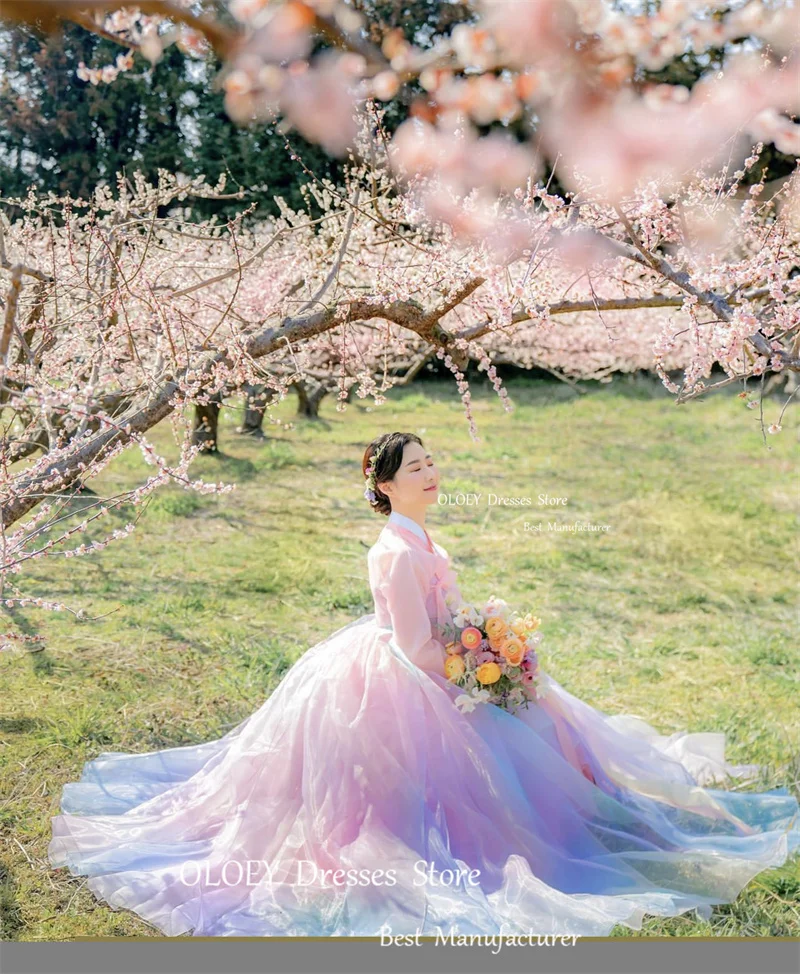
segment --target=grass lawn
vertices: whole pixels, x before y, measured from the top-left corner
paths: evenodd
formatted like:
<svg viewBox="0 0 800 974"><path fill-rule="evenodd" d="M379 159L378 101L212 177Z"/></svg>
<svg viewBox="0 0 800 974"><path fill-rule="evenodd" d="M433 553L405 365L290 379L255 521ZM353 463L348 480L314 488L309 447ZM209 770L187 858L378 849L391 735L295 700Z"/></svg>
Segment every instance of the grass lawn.
<svg viewBox="0 0 800 974"><path fill-rule="evenodd" d="M160 935L136 915L101 905L77 877L50 868L45 854L62 787L101 751L146 751L218 738L260 706L288 668L306 649L359 615L372 611L365 556L383 524L363 499L360 457L371 437L389 428L419 432L441 466L441 490L533 497L533 507L448 506L430 510L428 528L452 555L464 597L478 601L494 592L543 618L542 663L567 690L606 712L638 714L661 730L724 731L730 761L769 766L757 790L785 785L800 796L800 659L797 588L798 414L785 413L782 434L763 441L754 415L731 392L678 407L659 385L633 379L593 387L581 397L559 382L509 381L514 411L506 414L492 389L473 387L473 404L482 442L472 443L454 382L432 381L392 392L381 408L358 399L339 413L331 396L323 402L320 420L265 427L269 437L261 442L235 434L239 408L223 411L220 456L199 458L192 477L237 484L236 490L214 497L169 486L156 493L131 537L84 558L47 557L14 579L27 593L63 601L95 618L79 622L71 613L2 607L4 629L44 635L44 651L0 653L0 938L26 940ZM716 908L709 922L689 916L647 920L640 935L620 926L619 936L800 936L800 862L756 876L734 904ZM104 496L141 482L154 472L133 449L109 466L93 485ZM609 524L605 533L547 531L547 522ZM165 422L152 436L161 453L177 456L171 426ZM538 507L539 493L568 497L567 509ZM280 404L278 416L296 421L294 398ZM129 512L109 516L107 532L131 519ZM524 531L524 521L544 523L542 532Z"/></svg>

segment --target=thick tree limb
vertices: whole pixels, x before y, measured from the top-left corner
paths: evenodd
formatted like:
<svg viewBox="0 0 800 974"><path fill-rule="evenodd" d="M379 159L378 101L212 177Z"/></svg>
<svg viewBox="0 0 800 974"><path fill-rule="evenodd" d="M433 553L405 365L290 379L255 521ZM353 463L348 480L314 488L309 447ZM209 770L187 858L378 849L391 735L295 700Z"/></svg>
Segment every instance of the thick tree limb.
<svg viewBox="0 0 800 974"><path fill-rule="evenodd" d="M639 241L630 221L619 207L615 207L620 219L631 239L631 244L605 237L606 241L613 246L620 255L655 271L674 284L686 293L695 297L699 303L707 307L721 320L730 322L734 315L734 308L725 298L711 291L702 291L693 285L687 272L677 270L664 258L647 250ZM785 365L792 367L800 367L800 361L783 350L774 350L764 335L757 331L746 338L761 355L771 358L774 354L782 359Z"/></svg>
<svg viewBox="0 0 800 974"><path fill-rule="evenodd" d="M47 495L58 492L66 483L70 483L89 465L117 443L130 441L132 434L146 432L170 414L176 406L180 387L176 379L168 374L163 377L161 386L144 404L136 407L130 414L119 419L117 427L109 429L81 441L54 460L40 472L33 475L21 474L15 482L15 496L5 499L0 506L0 521L5 528L20 519ZM303 341L345 323L380 317L412 330L433 343L447 345L453 338L418 307L407 302L393 302L389 305L361 299L318 312L303 318L287 318L278 326L265 329L246 343L247 354L254 360L285 348L287 342ZM192 381L212 376L220 364L234 365L224 350L207 357L198 367L181 369L181 379L191 373Z"/></svg>
<svg viewBox="0 0 800 974"><path fill-rule="evenodd" d="M14 328L22 281L22 265L15 265L11 270L11 284L7 295L3 329L0 335L0 377L5 378L11 335Z"/></svg>
<svg viewBox="0 0 800 974"><path fill-rule="evenodd" d="M85 11L108 11L134 6L144 13L158 15L180 22L205 35L213 47L226 59L233 52L240 40L239 35L224 26L214 18L194 14L190 9L165 0L137 0L134 5L121 0L49 0L4 0L0 6L0 16L6 20L32 24L39 24L46 30L51 31L57 28L59 21L70 20L102 36L108 36L101 25L96 25L91 17L86 16Z"/></svg>

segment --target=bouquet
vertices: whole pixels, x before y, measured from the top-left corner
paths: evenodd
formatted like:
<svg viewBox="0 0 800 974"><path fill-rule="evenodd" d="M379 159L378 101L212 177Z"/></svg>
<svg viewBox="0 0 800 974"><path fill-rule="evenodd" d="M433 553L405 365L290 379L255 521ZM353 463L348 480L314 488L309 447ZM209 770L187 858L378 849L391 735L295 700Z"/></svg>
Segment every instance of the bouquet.
<svg viewBox="0 0 800 974"><path fill-rule="evenodd" d="M543 639L539 630L541 620L530 613L523 615L512 613L506 602L493 595L482 607L464 603L454 607L453 625L444 627L448 657L445 662L445 674L449 681L468 691L456 697L455 704L460 710L469 712L480 703L492 703L511 712L541 698L545 692L536 649Z"/></svg>

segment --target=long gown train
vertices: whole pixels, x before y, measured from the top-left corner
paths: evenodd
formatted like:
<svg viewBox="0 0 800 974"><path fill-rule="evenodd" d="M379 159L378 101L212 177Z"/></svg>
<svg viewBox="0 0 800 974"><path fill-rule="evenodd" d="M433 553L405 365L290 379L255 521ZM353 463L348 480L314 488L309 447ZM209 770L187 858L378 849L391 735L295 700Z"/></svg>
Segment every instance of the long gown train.
<svg viewBox="0 0 800 974"><path fill-rule="evenodd" d="M728 775L744 779L759 769L725 762L723 734L659 734L639 717L606 715L574 697L548 675L545 699L514 715L488 704L463 714L452 702L461 691L442 676L412 664L382 620L371 614L351 622L305 652L261 707L219 740L139 754L105 752L85 764L80 781L65 784L49 850L51 863L83 876L93 893L112 907L130 909L168 935L364 935L443 932L607 935L617 923L640 930L644 915L669 916L732 901L757 872L783 864L800 845L798 802L785 787L758 793L710 787Z"/></svg>

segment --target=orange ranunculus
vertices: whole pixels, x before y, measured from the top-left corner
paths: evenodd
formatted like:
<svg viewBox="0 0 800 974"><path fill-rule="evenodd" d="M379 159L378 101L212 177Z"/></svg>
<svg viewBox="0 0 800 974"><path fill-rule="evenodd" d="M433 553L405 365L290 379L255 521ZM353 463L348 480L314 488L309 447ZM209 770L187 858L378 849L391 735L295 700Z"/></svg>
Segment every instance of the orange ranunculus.
<svg viewBox="0 0 800 974"><path fill-rule="evenodd" d="M518 638L514 636L506 640L500 654L513 666L517 666L521 663L526 651L526 645Z"/></svg>
<svg viewBox="0 0 800 974"><path fill-rule="evenodd" d="M479 629L471 626L464 629L461 634L461 644L467 649L476 649L483 637Z"/></svg>
<svg viewBox="0 0 800 974"><path fill-rule="evenodd" d="M452 681L456 680L464 673L466 668L463 659L458 655L449 655L445 661L445 673L448 679Z"/></svg>
<svg viewBox="0 0 800 974"><path fill-rule="evenodd" d="M507 658L510 654L514 654L520 651L524 651L525 646L521 639L512 635L504 641L503 645L500 651L503 656Z"/></svg>
<svg viewBox="0 0 800 974"><path fill-rule="evenodd" d="M506 637L501 637L493 639L489 639L489 645L492 650L496 653L501 653L506 641Z"/></svg>
<svg viewBox="0 0 800 974"><path fill-rule="evenodd" d="M483 684L492 684L500 680L501 672L500 668L496 662L487 662L480 665L475 672L479 682Z"/></svg>
<svg viewBox="0 0 800 974"><path fill-rule="evenodd" d="M487 619L485 625L485 631L490 640L500 638L506 633L507 625L504 619L496 616Z"/></svg>

